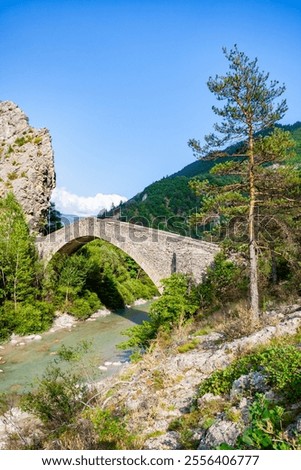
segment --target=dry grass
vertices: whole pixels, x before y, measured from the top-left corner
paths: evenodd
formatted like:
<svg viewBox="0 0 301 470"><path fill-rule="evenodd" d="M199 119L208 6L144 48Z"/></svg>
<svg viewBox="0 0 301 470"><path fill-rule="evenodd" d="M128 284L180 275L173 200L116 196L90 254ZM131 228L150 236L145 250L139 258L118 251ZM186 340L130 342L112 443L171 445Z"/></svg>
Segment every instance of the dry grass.
<svg viewBox="0 0 301 470"><path fill-rule="evenodd" d="M98 450L98 443L97 436L93 428L91 421L80 417L79 418L75 425L69 426L67 430L56 439L51 440L45 442L46 446L44 448L48 450L83 450L81 449L90 450Z"/></svg>
<svg viewBox="0 0 301 470"><path fill-rule="evenodd" d="M223 321L218 325L216 330L224 334L226 341L231 341L242 337L247 336L263 327L263 323L261 319L258 321L251 320L252 316L250 310L245 302L240 302L223 314Z"/></svg>

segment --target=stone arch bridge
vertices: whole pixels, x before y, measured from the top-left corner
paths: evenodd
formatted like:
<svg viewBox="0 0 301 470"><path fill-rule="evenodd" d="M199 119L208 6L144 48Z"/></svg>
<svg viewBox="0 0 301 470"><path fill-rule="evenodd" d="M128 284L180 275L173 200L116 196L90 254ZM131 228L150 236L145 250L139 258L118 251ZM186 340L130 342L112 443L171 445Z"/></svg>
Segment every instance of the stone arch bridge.
<svg viewBox="0 0 301 470"><path fill-rule="evenodd" d="M201 281L208 267L212 262L219 249L216 244L201 241L168 232L109 219L91 218L77 219L74 223L65 226L61 229L46 236L37 238L36 244L40 257L47 263L56 252L72 254L85 244L95 239L101 239L111 243L122 250L137 262L159 289L161 279L165 278L176 272L190 274L197 283Z"/></svg>

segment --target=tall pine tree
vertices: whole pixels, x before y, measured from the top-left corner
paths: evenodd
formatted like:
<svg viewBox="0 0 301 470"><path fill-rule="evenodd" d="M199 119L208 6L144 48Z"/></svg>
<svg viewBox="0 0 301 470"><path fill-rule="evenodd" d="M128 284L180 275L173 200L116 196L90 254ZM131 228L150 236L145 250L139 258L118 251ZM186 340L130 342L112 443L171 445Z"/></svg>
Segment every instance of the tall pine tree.
<svg viewBox="0 0 301 470"><path fill-rule="evenodd" d="M216 170L220 174L236 174L239 180L221 194L216 193L211 200L207 198L205 211L212 212L214 205L223 205L229 216L234 206L239 211L247 214L250 275L250 301L251 321L257 321L259 314L258 270L258 246L255 227L256 207L259 195L258 178L263 169L265 164L276 161L282 155L278 148L279 141L285 140L286 136L274 136L275 152L271 155L266 148L261 148L261 153L256 153L260 150L256 145L257 135L264 130L272 128L276 122L283 117L287 109L286 100L277 100L285 92L285 87L280 85L277 81L269 81L269 74L259 70L257 58L251 61L245 53L239 51L236 45L228 52L224 47L223 52L229 63L229 71L224 75L209 78L208 85L210 91L216 96L218 101L226 101L225 105L221 107L212 106L214 113L222 119L214 125L215 132L205 137L206 144L201 148L199 140L191 139L188 144L200 158L222 154L213 150L221 148L224 144L244 139L246 143L246 150L241 159L225 163ZM195 188L200 193L209 191L209 186L206 182ZM289 147L290 143L284 142L285 150ZM270 172L269 176L273 178L274 173ZM262 145L268 145L262 141Z"/></svg>

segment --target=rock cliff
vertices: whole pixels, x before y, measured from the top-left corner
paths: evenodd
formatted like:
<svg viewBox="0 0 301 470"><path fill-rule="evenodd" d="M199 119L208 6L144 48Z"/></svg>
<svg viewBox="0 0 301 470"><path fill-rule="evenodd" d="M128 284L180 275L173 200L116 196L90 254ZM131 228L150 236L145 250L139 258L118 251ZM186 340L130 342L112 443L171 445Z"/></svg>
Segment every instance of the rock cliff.
<svg viewBox="0 0 301 470"><path fill-rule="evenodd" d="M0 197L4 196L7 192L12 191L23 208L32 232L39 232L48 208L51 194L55 186L54 156L51 141L51 137L47 129L36 129L30 126L28 118L20 108L12 102L3 100L0 104Z"/></svg>

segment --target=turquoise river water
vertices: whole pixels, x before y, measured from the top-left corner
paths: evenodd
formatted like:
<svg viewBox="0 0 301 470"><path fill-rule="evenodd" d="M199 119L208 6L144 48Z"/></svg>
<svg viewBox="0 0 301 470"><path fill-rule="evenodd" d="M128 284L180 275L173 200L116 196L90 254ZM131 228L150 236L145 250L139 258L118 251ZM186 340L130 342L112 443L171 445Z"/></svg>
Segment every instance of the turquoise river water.
<svg viewBox="0 0 301 470"><path fill-rule="evenodd" d="M126 329L147 319L147 315L151 302L130 308L99 318L92 322L87 321L79 323L70 330L65 329L52 333L44 333L41 340L28 343L22 346L11 345L10 343L3 345L0 354L4 362L0 367L3 371L0 375L0 393L7 392L21 392L29 389L36 380L43 375L48 365L54 362L57 349L63 345L67 347L76 347L83 339L91 343L91 349L85 357L85 370L87 377L97 381L106 376L114 374L120 366L111 364L107 365L107 370L100 370L98 366L104 366L105 362L123 363L128 360L129 353L117 349L115 345L127 339L120 333Z"/></svg>

